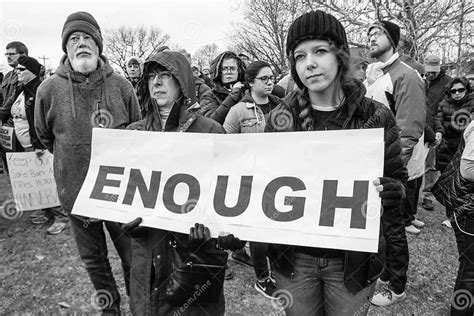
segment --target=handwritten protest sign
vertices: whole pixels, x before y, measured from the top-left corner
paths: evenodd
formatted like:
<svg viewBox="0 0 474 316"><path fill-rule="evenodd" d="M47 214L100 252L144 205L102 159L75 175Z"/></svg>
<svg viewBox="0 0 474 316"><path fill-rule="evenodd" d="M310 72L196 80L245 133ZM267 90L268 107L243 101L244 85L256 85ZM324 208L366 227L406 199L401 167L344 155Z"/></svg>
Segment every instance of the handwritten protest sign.
<svg viewBox="0 0 474 316"><path fill-rule="evenodd" d="M17 209L23 211L27 211L59 206L59 202L54 178L53 165L53 155L45 150L43 155L39 156L34 152L7 153L7 159L12 190Z"/></svg>
<svg viewBox="0 0 474 316"><path fill-rule="evenodd" d="M227 135L153 132L94 129L90 168L73 209L73 214L121 222L127 222L141 216L146 226L186 233L197 222L206 224L215 238L220 232L230 232L244 240L377 252L380 218L380 200L372 181L383 174L383 129L314 132L306 133L244 134Z"/></svg>
<svg viewBox="0 0 474 316"><path fill-rule="evenodd" d="M5 126L0 126L0 145L6 150L13 150L13 145L14 129L13 127Z"/></svg>

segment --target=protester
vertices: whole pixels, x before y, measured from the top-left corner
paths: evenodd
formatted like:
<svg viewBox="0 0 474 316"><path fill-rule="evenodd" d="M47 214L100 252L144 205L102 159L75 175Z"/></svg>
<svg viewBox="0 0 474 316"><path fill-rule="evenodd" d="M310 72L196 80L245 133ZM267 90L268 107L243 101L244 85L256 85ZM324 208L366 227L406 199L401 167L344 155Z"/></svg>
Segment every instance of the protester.
<svg viewBox="0 0 474 316"><path fill-rule="evenodd" d="M215 87L214 86L209 76L210 76L210 68L206 66L202 68L201 79L203 79L206 85L210 87L211 88Z"/></svg>
<svg viewBox="0 0 474 316"><path fill-rule="evenodd" d="M427 123L432 122L431 124L435 133L435 146L430 147L428 154L425 161L425 169L423 195L422 206L425 210L434 210L434 208L431 197L431 189L437 179L436 158L436 147L441 143L443 132L443 128L438 119L437 116L439 104L443 99L448 85L452 79L441 70L440 62L440 58L434 55L427 55L424 60L425 79L426 81L425 88L429 113Z"/></svg>
<svg viewBox="0 0 474 316"><path fill-rule="evenodd" d="M251 61L249 56L243 53L239 53L241 54L238 54L238 56L242 61L244 63L245 67L248 67L252 61Z"/></svg>
<svg viewBox="0 0 474 316"><path fill-rule="evenodd" d="M38 137L48 150L54 154L54 173L61 206L68 213L79 254L86 266L87 271L96 291L106 291L109 305L103 307L102 313L120 314L120 297L107 255L107 247L104 229L104 223L121 259L124 272L127 294L129 293L129 274L131 262L131 241L122 231L118 223L99 220L93 220L70 214L75 201L85 178L89 166L91 150L92 127L100 127L121 129L138 120L140 116L137 98L131 84L123 77L114 72L106 57L102 55L103 41L100 27L92 15L86 12L75 12L68 16L62 30L62 48L65 53L55 74L43 82L38 89L35 107L35 126Z"/></svg>
<svg viewBox="0 0 474 316"><path fill-rule="evenodd" d="M464 131L458 150L453 159L446 168L433 188L433 193L438 201L446 207L446 214L449 219L454 230L456 240L459 254L459 267L451 301L451 315L457 316L460 315L474 315L474 306L471 299L474 294L474 215L474 122L471 122Z"/></svg>
<svg viewBox="0 0 474 316"><path fill-rule="evenodd" d="M131 56L133 57L128 58L125 63L127 72L127 77L126 75L127 80L131 83L135 90L136 92L137 90L138 84L142 74L143 70L143 62L141 58L135 56Z"/></svg>
<svg viewBox="0 0 474 316"><path fill-rule="evenodd" d="M204 116L209 117L221 124L223 123L230 108L238 102L243 97L242 90L244 79L245 65L235 53L229 51L225 51L217 56L211 63L211 79L215 86L209 91L203 94L200 102L201 112Z"/></svg>
<svg viewBox="0 0 474 316"><path fill-rule="evenodd" d="M369 63L366 56L366 53L362 51L359 49L351 49L350 60L350 72L353 78L354 78L361 81L362 83L366 78L366 73L367 67Z"/></svg>
<svg viewBox="0 0 474 316"><path fill-rule="evenodd" d="M205 83L205 81L201 78L201 74L198 67L194 66L193 65L192 69L196 87L196 98L199 103L201 99L205 92L206 92L212 89Z"/></svg>
<svg viewBox="0 0 474 316"><path fill-rule="evenodd" d="M1 86L3 101L0 108L0 124L13 127L11 120L11 108L18 94L20 87L16 70L15 69L18 64L18 58L24 55L28 56L28 48L21 42L15 41L7 44L5 56L7 57L8 65L14 69L9 71L2 80L2 84ZM5 170L7 170L7 162L5 153L3 147L0 146L0 153ZM12 141L12 146L14 149L19 145L15 136Z"/></svg>
<svg viewBox="0 0 474 316"><path fill-rule="evenodd" d="M471 93L471 87L468 80L464 77L457 77L452 80L448 87L444 100L440 102L438 113L438 118L444 129L444 133L442 141L438 148L437 157L437 165L439 170L442 172L451 161L457 149L462 138L462 134L467 125L470 121L474 112L474 97Z"/></svg>
<svg viewBox="0 0 474 316"><path fill-rule="evenodd" d="M384 176L374 181L381 198L383 207L382 224L389 218L398 219L404 190L403 182L408 175L401 159L401 145L395 120L390 110L377 102L365 97L365 89L363 84L349 77L349 50L345 30L341 23L331 15L319 10L307 13L297 18L289 28L286 44L286 52L290 63L292 76L299 89L293 92L275 109L271 112L265 131L312 131L371 128L385 128ZM270 256L275 272L277 290L289 291L293 303L285 309L287 315L366 315L370 306L368 302L373 292L376 280L382 271L385 244L381 235L378 254L332 249L277 245L271 246ZM400 218L398 225L403 233L403 224ZM286 125L280 122L288 121L293 123ZM396 233L394 226L389 233Z"/></svg>
<svg viewBox="0 0 474 316"><path fill-rule="evenodd" d="M368 28L369 56L376 59L377 63L369 65L365 84L367 88L366 96L382 103L393 111L395 115L402 145L402 157L404 164L408 171L408 176L406 196L402 203L402 213L395 213L393 217L384 222L384 235L387 244L386 259L386 266L380 278L380 283L389 285L371 299L372 304L379 306L386 306L403 300L407 297L405 290L409 260L408 246L405 232L399 230L400 220L405 222L405 231L414 234L421 233L414 225L420 227L425 224L414 217L417 210L418 197L424 171L425 150L424 143L424 132L426 120L426 100L422 81L416 71L401 61L396 50L400 36L400 29L398 25L388 21L377 21Z"/></svg>
<svg viewBox="0 0 474 316"><path fill-rule="evenodd" d="M239 102L230 109L223 126L227 134L238 133L260 133L264 132L267 117L271 110L275 108L280 102L279 98L271 94L274 86L275 77L269 64L262 61L256 61L248 65L245 74L245 84L250 88ZM253 267L258 281L253 285L255 289L268 298L272 298L276 288L275 281L268 268L267 257L268 244L257 242L249 242L250 250L253 261Z"/></svg>
<svg viewBox="0 0 474 316"><path fill-rule="evenodd" d="M38 138L35 130L34 121L34 108L37 89L41 82L39 76L40 76L41 66L37 60L22 54L18 60L18 64L16 68L19 85L19 89L17 92L17 96L11 108L11 113L16 137L23 150L27 152L34 151L41 157L45 148ZM66 215L59 206L47 209L33 211L30 217L32 224L45 224L51 217L53 220L51 225L47 230L47 234L54 235L61 233L67 227L68 221L67 213Z"/></svg>
<svg viewBox="0 0 474 316"><path fill-rule="evenodd" d="M209 229L202 225L197 225L191 231L188 242L188 236L159 229L146 228L138 226L141 222L141 217L124 225L122 229L132 236L133 265L131 271L131 310L134 315L186 315L224 315L225 307L223 289L217 303L209 304L196 304L188 307L181 313L182 306L175 306L166 301L166 284L170 276L169 268L171 260L168 250L170 241L176 241L190 251L196 252L201 251L205 248L215 248L215 242L209 242L210 237ZM165 51L149 57L145 62L143 84L140 91L147 111L145 119L131 124L127 129L151 131L205 133L224 133L222 126L210 119L201 116L197 113L188 111L196 102L195 87L191 68L185 57L181 53L170 51ZM201 239L194 240L193 230L200 231ZM240 241L237 247L241 247ZM207 230L207 234L202 233Z"/></svg>

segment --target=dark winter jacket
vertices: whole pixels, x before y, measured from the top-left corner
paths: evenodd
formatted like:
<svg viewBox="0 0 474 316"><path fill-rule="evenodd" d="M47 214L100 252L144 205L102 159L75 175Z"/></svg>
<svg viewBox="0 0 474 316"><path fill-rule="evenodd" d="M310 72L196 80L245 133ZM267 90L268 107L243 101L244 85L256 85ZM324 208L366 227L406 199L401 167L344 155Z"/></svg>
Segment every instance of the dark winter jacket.
<svg viewBox="0 0 474 316"><path fill-rule="evenodd" d="M37 90L41 82L40 78L35 78L29 82L25 85L20 85L20 93L23 92L25 99L25 110L28 123L29 127L29 134L32 146L36 149L45 149L44 145L41 142L38 138L35 128L34 116L34 112L36 95Z"/></svg>
<svg viewBox="0 0 474 316"><path fill-rule="evenodd" d="M64 56L55 74L42 82L38 89L35 104L35 126L38 137L47 149L54 154L54 173L61 206L70 213L87 173L90 160L92 133L93 127L102 127L118 129L122 129L140 118L140 114L136 95L131 84L122 76L115 73L105 57L101 56L98 69L86 76L73 70L68 59Z"/></svg>
<svg viewBox="0 0 474 316"><path fill-rule="evenodd" d="M464 98L458 101L454 100L449 95L440 103L438 113L438 119L441 123L444 129L443 140L438 148L437 157L437 169L443 171L452 159L458 148L464 130L467 126L474 112L474 96L471 94L467 94Z"/></svg>
<svg viewBox="0 0 474 316"><path fill-rule="evenodd" d="M201 99L205 92L210 91L211 89L205 82L203 79L199 78L195 78L196 90L196 97L198 102L200 102Z"/></svg>
<svg viewBox="0 0 474 316"><path fill-rule="evenodd" d="M407 170L404 166L401 155L402 149L398 129L395 118L390 109L380 103L364 97L366 90L360 83L354 81L345 89L344 94L352 96L342 105L347 111L348 117L344 123L343 129L384 128L385 156L383 176L393 178L405 182L408 176ZM375 254L352 251L344 251L344 284L351 293L355 294L377 279L381 273L384 265L385 243L383 235L383 230L381 225L379 241L379 251ZM299 117L300 111L299 101L301 102L300 91L292 91L276 109L271 112L267 125L266 131L270 132L283 131L303 131ZM288 276L292 275L294 267L295 247L284 245L274 245L271 251L272 263L276 270L283 274ZM397 207L396 212L401 211ZM286 113L291 113L290 117ZM279 125L275 127L274 123Z"/></svg>
<svg viewBox="0 0 474 316"><path fill-rule="evenodd" d="M223 315L225 308L223 295L220 302L216 304L188 307L183 313L179 312L180 307L172 306L165 302L165 295L166 285L170 275L171 260L169 256L170 248L169 243L171 239L179 240L184 244L188 236L159 229L150 229L149 236L138 238L132 238L133 264L131 270L130 290L131 310L134 315L173 315L177 313L181 315ZM196 102L195 87L191 69L189 65L184 56L176 52L164 51L150 57L145 63L145 68L152 63L157 63L163 66L172 73L179 83L183 96L180 100L175 103L172 108L164 128L161 125L161 120L150 104L146 107L148 109L145 119L132 124L126 129L139 130L174 132L182 131L194 133L225 133L221 125L209 118L203 117L194 112L189 112L188 108ZM150 100L149 94L146 90L142 100Z"/></svg>
<svg viewBox="0 0 474 316"><path fill-rule="evenodd" d="M464 138L461 137L459 147L451 161L442 173L432 190L433 194L440 203L446 207L446 214L449 219L452 219L454 214L458 218L461 216L470 215L474 215L474 183L469 181L461 176L460 169L460 163L465 144Z"/></svg>
<svg viewBox="0 0 474 316"><path fill-rule="evenodd" d="M0 121L4 122L8 121L11 117L11 108L16 99L19 94L20 87L20 83L18 81L18 77L15 70L11 70L11 71L7 73L2 81L1 89L2 89L3 102L0 108Z"/></svg>

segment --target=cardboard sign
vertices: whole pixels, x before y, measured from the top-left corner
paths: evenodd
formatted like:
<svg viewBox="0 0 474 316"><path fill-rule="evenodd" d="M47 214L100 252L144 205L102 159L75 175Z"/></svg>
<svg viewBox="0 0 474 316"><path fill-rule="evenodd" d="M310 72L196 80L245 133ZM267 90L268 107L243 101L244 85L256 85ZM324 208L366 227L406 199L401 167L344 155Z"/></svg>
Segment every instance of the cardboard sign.
<svg viewBox="0 0 474 316"><path fill-rule="evenodd" d="M13 127L5 126L0 126L0 144L3 148L5 150L12 151L13 149L13 137L15 137L14 133L14 129Z"/></svg>
<svg viewBox="0 0 474 316"><path fill-rule="evenodd" d="M59 201L56 188L56 184L54 179L53 162L53 155L44 150L43 155L39 156L34 152L7 153L7 160L9 169L9 173L13 194L17 209L21 211L26 211L35 210L59 206Z"/></svg>
<svg viewBox="0 0 474 316"><path fill-rule="evenodd" d="M94 129L90 168L73 209L74 214L126 223L141 216L145 226L185 233L197 222L206 224L215 238L221 232L229 232L244 240L296 245L377 252L380 220L380 199L372 182L383 174L384 149L383 129L288 133L218 135L214 134L174 133Z"/></svg>

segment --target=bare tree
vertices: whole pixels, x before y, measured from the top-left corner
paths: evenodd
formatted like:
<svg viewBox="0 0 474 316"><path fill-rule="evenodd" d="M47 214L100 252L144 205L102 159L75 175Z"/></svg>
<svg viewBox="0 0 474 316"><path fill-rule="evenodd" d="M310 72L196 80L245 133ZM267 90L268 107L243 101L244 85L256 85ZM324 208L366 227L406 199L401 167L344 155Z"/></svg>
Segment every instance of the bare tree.
<svg viewBox="0 0 474 316"><path fill-rule="evenodd" d="M142 26L130 27L120 26L122 27L104 30L104 37L105 55L109 58L109 62L118 66L126 73L126 67L125 63L128 58L132 56L136 56L145 59L154 53L161 46L167 43L169 39L169 35L164 33L156 26L152 26L148 28Z"/></svg>
<svg viewBox="0 0 474 316"><path fill-rule="evenodd" d="M196 65L201 69L206 66L210 66L211 61L219 54L219 50L218 46L214 43L212 44L208 44L203 46L197 50L196 51L193 55L192 60L194 65Z"/></svg>

